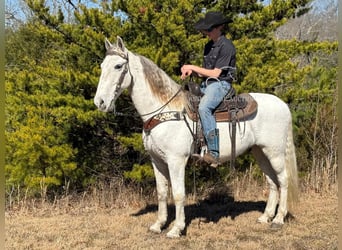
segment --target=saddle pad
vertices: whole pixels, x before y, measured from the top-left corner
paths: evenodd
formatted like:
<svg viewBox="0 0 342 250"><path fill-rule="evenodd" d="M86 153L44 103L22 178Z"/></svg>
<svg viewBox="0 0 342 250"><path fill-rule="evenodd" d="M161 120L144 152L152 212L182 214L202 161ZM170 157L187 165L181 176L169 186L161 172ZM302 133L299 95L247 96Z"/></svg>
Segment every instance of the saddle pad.
<svg viewBox="0 0 342 250"><path fill-rule="evenodd" d="M253 97L249 94L247 93L243 93L239 95L239 98L242 98L246 100L247 104L243 109L238 109L236 116L238 121L241 121L249 118L254 114L257 112L257 103ZM231 120L231 113L226 110L223 111L221 110L215 112L215 117L217 122L230 122Z"/></svg>

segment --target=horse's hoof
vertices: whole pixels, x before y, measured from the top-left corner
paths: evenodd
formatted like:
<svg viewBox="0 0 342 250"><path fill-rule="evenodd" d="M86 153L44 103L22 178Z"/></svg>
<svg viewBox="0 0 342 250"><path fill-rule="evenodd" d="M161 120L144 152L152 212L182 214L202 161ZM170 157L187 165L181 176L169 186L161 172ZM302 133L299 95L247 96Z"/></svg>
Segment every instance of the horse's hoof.
<svg viewBox="0 0 342 250"><path fill-rule="evenodd" d="M272 220L270 218L263 216L259 217L256 221L257 223L266 224L270 222Z"/></svg>
<svg viewBox="0 0 342 250"><path fill-rule="evenodd" d="M148 229L151 231L151 232L159 234L161 233L161 231L160 227L153 225Z"/></svg>
<svg viewBox="0 0 342 250"><path fill-rule="evenodd" d="M283 226L283 224L277 223L271 223L270 229L275 230L280 230Z"/></svg>
<svg viewBox="0 0 342 250"><path fill-rule="evenodd" d="M179 229L178 228L174 228L172 229L168 232L166 236L169 238L179 238L181 233Z"/></svg>

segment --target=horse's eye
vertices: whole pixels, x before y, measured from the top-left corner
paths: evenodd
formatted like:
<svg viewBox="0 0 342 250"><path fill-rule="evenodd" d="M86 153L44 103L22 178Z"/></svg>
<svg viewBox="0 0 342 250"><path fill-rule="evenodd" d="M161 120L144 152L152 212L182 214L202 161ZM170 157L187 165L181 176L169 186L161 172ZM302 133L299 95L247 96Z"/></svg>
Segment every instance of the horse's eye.
<svg viewBox="0 0 342 250"><path fill-rule="evenodd" d="M114 68L118 70L119 69L121 69L123 65L121 64L117 64L117 66L116 64Z"/></svg>

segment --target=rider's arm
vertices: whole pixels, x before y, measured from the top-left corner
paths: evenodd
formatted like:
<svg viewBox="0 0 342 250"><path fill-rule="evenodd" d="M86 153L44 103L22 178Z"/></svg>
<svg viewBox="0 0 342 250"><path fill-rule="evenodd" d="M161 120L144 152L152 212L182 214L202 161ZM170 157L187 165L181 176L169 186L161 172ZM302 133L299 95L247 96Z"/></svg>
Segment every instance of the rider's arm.
<svg viewBox="0 0 342 250"><path fill-rule="evenodd" d="M201 77L209 77L218 78L223 70L216 68L212 69L208 69L194 65L183 65L181 69L182 74L180 78L184 79L188 76L194 73L196 73Z"/></svg>

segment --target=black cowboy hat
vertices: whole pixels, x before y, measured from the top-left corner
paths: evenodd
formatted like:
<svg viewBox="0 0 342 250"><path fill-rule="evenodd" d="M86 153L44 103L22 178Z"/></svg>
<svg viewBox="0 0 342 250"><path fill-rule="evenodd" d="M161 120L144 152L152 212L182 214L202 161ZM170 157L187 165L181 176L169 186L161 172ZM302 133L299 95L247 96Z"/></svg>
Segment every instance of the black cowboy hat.
<svg viewBox="0 0 342 250"><path fill-rule="evenodd" d="M202 18L196 23L195 24L195 28L198 30L207 30L213 27L218 26L222 24L224 24L228 22L228 19L224 17L222 13L218 12L207 12L204 18Z"/></svg>

